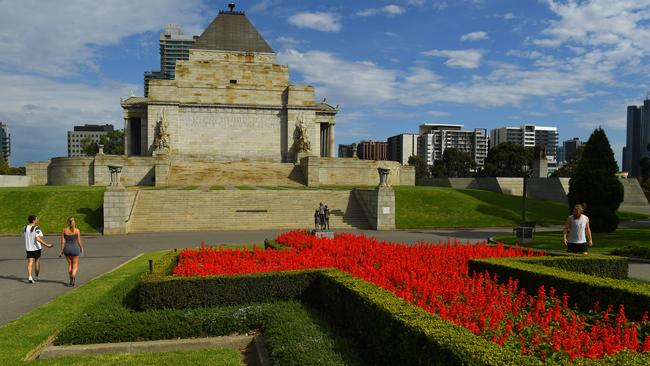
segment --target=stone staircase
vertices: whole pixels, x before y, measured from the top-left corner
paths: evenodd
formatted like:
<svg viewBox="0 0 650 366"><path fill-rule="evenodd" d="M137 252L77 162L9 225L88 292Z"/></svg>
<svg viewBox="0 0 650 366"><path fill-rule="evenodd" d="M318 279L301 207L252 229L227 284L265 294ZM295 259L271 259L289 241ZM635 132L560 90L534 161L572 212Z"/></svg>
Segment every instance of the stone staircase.
<svg viewBox="0 0 650 366"><path fill-rule="evenodd" d="M168 182L169 185L265 185L282 185L297 186L304 185L305 181L300 167L290 163L256 162L220 162L205 160L172 160Z"/></svg>
<svg viewBox="0 0 650 366"><path fill-rule="evenodd" d="M222 230L291 229L310 229L314 227L314 211L321 201L330 208L330 228L335 229L368 229L369 225L360 205L350 190L232 190L210 191L156 190L141 190L136 201L128 232L136 232Z"/></svg>

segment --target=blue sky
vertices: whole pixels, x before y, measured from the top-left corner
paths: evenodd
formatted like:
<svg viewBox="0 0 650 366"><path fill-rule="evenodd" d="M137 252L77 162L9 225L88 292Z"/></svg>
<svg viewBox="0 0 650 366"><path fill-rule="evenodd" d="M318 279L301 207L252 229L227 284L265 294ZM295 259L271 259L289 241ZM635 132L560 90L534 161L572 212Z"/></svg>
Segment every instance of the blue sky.
<svg viewBox="0 0 650 366"><path fill-rule="evenodd" d="M626 105L641 104L650 87L648 82L650 47L650 0L587 0L581 1L525 0L470 0L316 1L254 0L237 2L237 10L243 10L278 54L279 63L289 64L292 82L315 85L318 98L340 106L336 130L337 143L348 143L370 138L382 140L397 133L416 132L419 123L463 123L467 129L517 126L525 123L558 126L561 140L577 137L586 139L597 125L605 128L618 159L625 142ZM123 124L119 98L142 93L142 72L159 68L158 37L166 22L181 23L185 34L200 34L227 1L121 0L68 0L64 1L0 0L0 120L9 124L12 135L12 166L66 154L66 131L78 123L112 123L121 128Z"/></svg>

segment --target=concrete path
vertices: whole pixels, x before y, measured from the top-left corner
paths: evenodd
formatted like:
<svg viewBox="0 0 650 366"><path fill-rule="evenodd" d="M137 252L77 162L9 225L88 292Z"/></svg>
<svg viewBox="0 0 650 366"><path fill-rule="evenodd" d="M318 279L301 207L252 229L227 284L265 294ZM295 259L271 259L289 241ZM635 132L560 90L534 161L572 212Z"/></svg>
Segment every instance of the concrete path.
<svg viewBox="0 0 650 366"><path fill-rule="evenodd" d="M263 245L264 238L274 238L285 230L264 230L260 231L227 231L172 233L134 234L119 236L89 236L83 238L85 249L84 256L80 258L79 272L77 278L78 286L112 269L143 252L178 248L197 247L204 241L208 245L258 244ZM23 239L19 237L0 237L0 310L0 326L49 301L72 289L65 286L67 282L67 272L65 259L58 258L58 238L49 234L45 239L50 243L55 244L55 248L43 249L42 266L39 283L31 284L26 283L26 263ZM485 229L415 230L389 231L382 232L357 230L345 231L375 237L380 240L407 243L446 241L450 238L457 238L463 242L485 241L488 237L512 232L512 228L489 228ZM650 280L650 264L633 264L630 268L630 274L635 277Z"/></svg>

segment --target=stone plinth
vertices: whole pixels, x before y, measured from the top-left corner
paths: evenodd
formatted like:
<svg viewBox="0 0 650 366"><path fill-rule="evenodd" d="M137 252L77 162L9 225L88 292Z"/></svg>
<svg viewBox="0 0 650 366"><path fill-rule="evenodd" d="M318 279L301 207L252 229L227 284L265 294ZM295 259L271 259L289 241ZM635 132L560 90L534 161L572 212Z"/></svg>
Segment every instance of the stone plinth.
<svg viewBox="0 0 650 366"><path fill-rule="evenodd" d="M311 233L311 235L313 235L317 237L322 238L334 239L334 232L330 230L312 230Z"/></svg>
<svg viewBox="0 0 650 366"><path fill-rule="evenodd" d="M390 187L379 187L376 189L355 189L354 193L357 200L360 204L368 220L369 225L376 230L395 230L395 199L394 190Z"/></svg>
<svg viewBox="0 0 650 366"><path fill-rule="evenodd" d="M115 235L128 233L131 212L136 197L137 191L127 190L121 187L109 187L104 194L103 214L104 218L104 222L103 235Z"/></svg>

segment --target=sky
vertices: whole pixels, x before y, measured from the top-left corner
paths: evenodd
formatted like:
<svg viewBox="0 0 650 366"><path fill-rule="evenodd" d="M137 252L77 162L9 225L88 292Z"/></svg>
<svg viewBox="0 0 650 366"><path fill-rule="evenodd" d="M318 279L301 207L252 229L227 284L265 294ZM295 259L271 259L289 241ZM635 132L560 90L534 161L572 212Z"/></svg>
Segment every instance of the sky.
<svg viewBox="0 0 650 366"><path fill-rule="evenodd" d="M559 127L560 141L577 137L586 140L595 127L604 127L618 160L625 142L626 105L640 105L650 89L650 0L394 0L318 1L252 0L235 2L277 53L279 63L288 64L292 83L315 85L318 102L326 97L328 103L340 106L336 128L336 144L349 143L367 139L383 140L399 133L415 133L422 122L463 124L467 129L533 124ZM166 23L180 23L185 34L200 34L218 13L227 7L227 1L201 0L50 0L0 0L0 121L9 124L12 141L11 166L67 155L67 131L83 123L108 123L124 128L119 98L143 94L143 71L159 69L158 37Z"/></svg>

